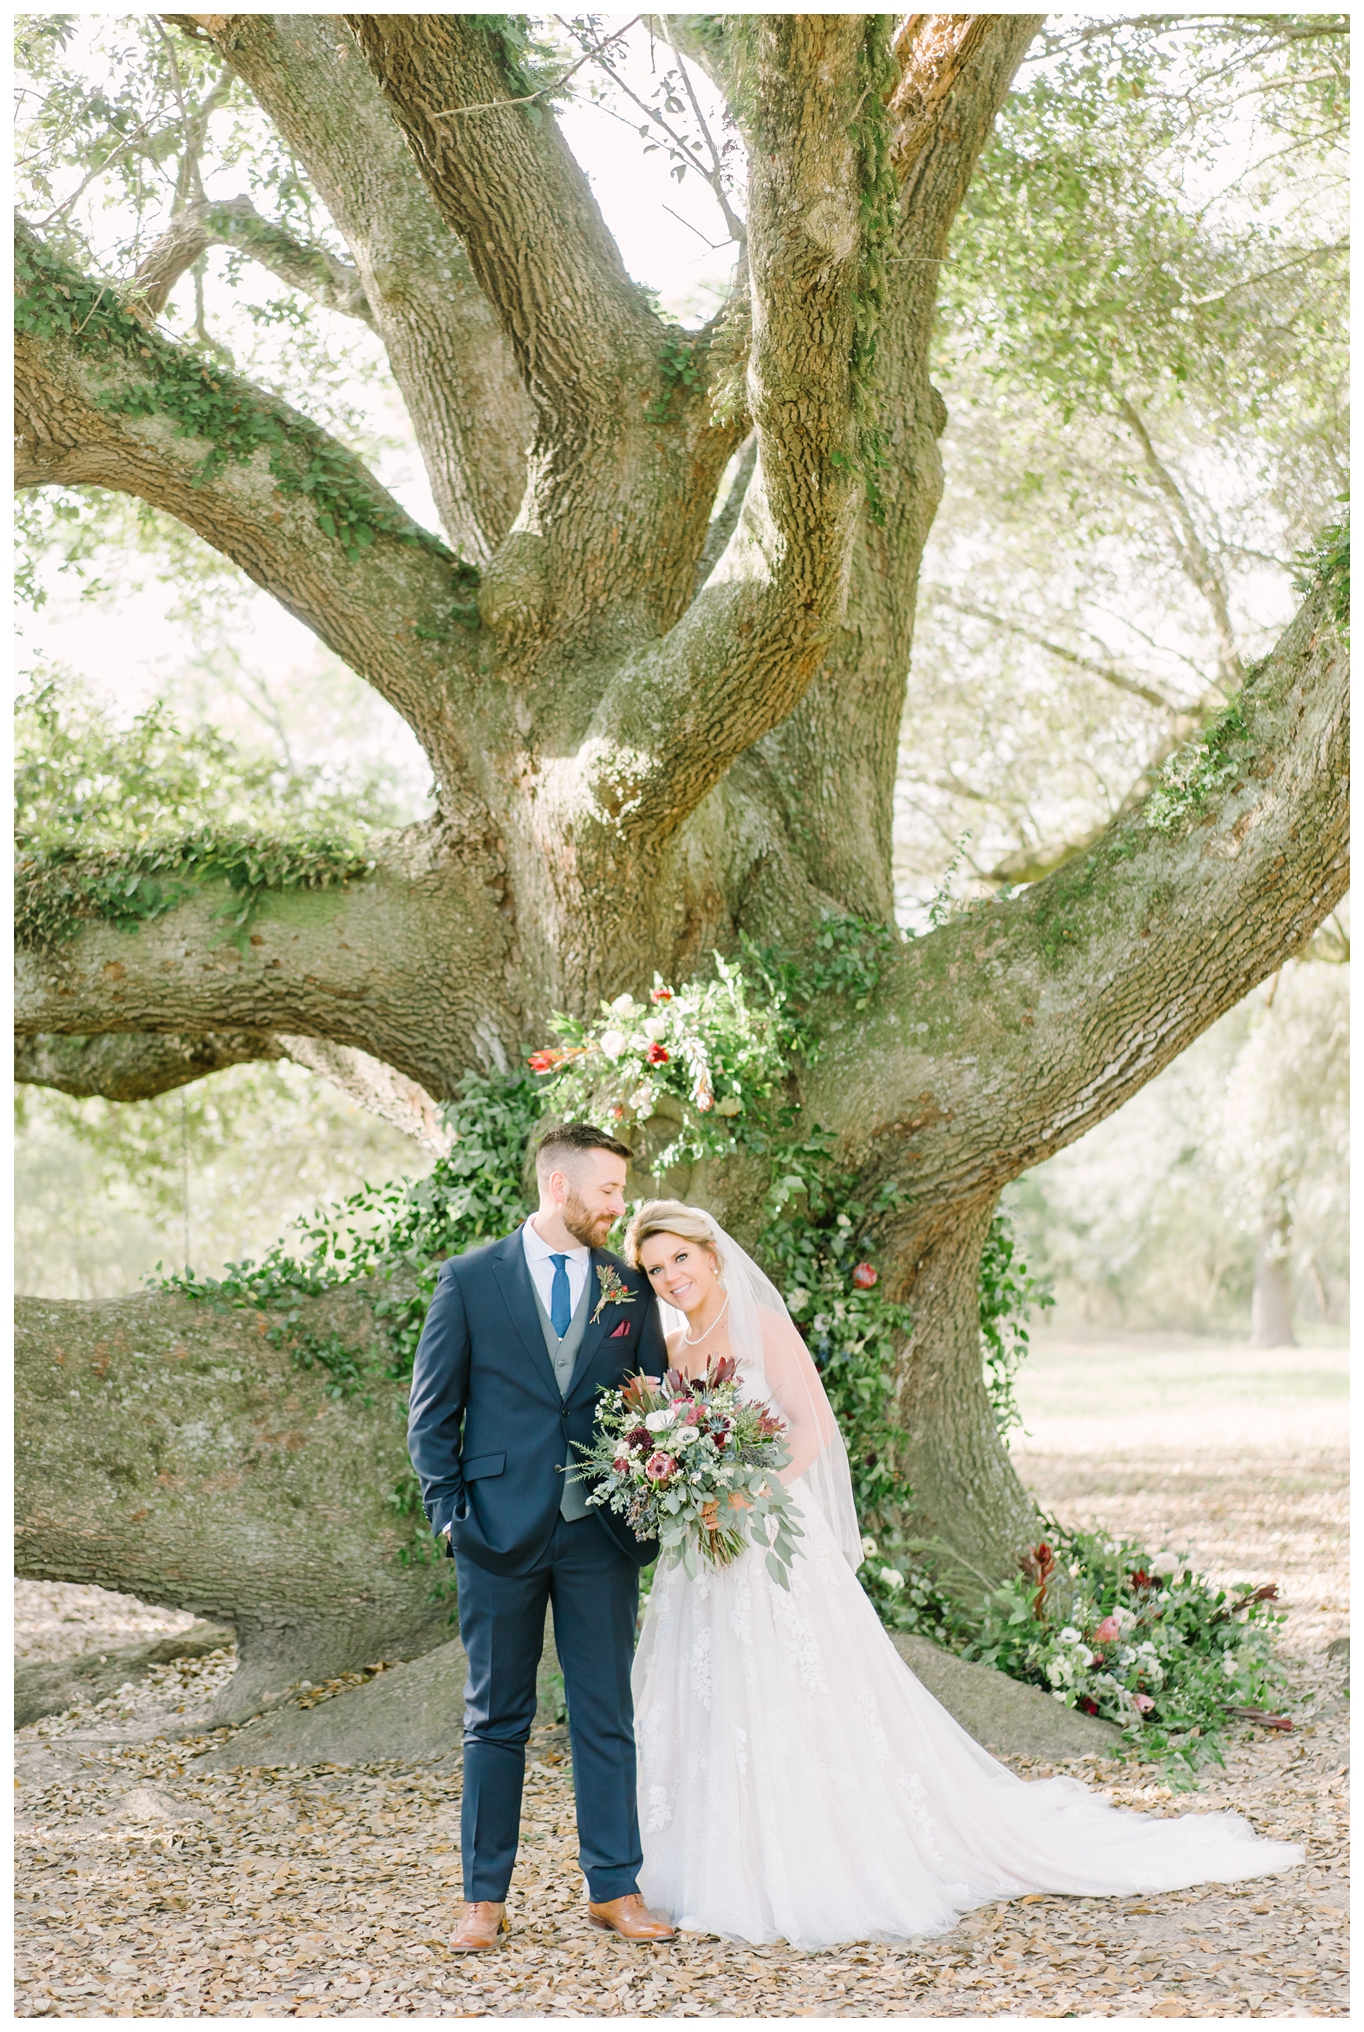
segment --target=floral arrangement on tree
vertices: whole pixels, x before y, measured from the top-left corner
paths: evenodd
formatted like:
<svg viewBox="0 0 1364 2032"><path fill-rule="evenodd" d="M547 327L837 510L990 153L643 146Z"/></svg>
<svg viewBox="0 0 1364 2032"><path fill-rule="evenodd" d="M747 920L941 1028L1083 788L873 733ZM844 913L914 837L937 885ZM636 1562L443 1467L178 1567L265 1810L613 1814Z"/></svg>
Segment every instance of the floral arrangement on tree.
<svg viewBox="0 0 1364 2032"><path fill-rule="evenodd" d="M681 1566L694 1579L702 1562L726 1566L750 1544L762 1548L773 1580L788 1589L794 1538L803 1535L779 1472L791 1459L782 1424L764 1407L739 1395L735 1363L726 1357L710 1364L704 1377L689 1382L673 1367L662 1380L636 1375L624 1386L601 1393L593 1442L577 1449L584 1460L579 1475L595 1484L587 1503L610 1508L626 1520L639 1540L658 1538L662 1563Z"/></svg>
<svg viewBox="0 0 1364 2032"><path fill-rule="evenodd" d="M777 997L753 1002L743 972L716 955L716 978L673 989L657 976L646 1002L625 993L602 1007L602 1020L587 1026L570 1017L557 1017L552 1025L561 1042L532 1052L528 1062L533 1075L553 1078L556 1111L597 1119L614 1128L662 1114L677 1120L676 1138L657 1160L659 1168L732 1148L736 1120L772 1093L790 1070L791 1026Z"/></svg>

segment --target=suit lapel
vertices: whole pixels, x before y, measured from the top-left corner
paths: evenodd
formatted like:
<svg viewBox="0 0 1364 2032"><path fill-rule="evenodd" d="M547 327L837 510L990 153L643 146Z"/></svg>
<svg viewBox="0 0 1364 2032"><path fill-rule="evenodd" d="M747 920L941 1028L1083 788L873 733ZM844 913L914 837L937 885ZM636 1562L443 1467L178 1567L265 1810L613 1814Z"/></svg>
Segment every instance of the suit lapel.
<svg viewBox="0 0 1364 2032"><path fill-rule="evenodd" d="M558 1382L544 1341L521 1233L518 1228L503 1244L495 1261L499 1288L510 1319L536 1372L540 1374L556 1404L561 1401Z"/></svg>

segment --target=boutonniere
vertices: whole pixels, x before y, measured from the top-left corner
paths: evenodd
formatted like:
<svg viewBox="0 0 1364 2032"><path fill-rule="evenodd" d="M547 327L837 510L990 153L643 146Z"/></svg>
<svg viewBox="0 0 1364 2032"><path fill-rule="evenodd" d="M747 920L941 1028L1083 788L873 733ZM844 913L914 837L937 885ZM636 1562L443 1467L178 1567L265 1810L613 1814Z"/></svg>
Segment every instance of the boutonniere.
<svg viewBox="0 0 1364 2032"><path fill-rule="evenodd" d="M601 1294L598 1304L591 1316L590 1324L596 1324L605 1308L612 1304L628 1304L634 1302L637 1295L624 1284L617 1271L609 1264L602 1264L597 1267L597 1275Z"/></svg>

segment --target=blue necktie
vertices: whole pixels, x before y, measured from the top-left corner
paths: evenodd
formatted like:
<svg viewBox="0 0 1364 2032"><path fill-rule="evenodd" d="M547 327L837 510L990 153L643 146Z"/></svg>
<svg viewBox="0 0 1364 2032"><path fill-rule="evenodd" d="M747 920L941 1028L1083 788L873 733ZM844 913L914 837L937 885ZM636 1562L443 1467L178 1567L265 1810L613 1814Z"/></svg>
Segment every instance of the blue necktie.
<svg viewBox="0 0 1364 2032"><path fill-rule="evenodd" d="M550 1311L551 1325L561 1341L567 1333L572 1319L572 1311L566 1254L552 1254L550 1259L554 1266Z"/></svg>

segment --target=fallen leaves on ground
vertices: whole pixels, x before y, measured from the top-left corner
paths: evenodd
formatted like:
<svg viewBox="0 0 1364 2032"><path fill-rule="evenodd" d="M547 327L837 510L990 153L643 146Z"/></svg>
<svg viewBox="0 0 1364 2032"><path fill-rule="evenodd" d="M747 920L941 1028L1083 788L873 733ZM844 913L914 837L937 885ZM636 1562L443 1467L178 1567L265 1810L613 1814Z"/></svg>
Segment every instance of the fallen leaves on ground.
<svg viewBox="0 0 1364 2032"><path fill-rule="evenodd" d="M1251 1470L1227 1457L1216 1475L1216 1530L1255 1546L1269 1517L1315 1539L1302 1556L1316 1583L1310 1614L1289 1618L1291 1735L1246 1728L1233 1741L1226 1771L1206 1775L1196 1795L1172 1795L1158 1772L1120 1762L1012 1763L1026 1777L1065 1768L1138 1811L1241 1810L1263 1834L1307 1843L1307 1866L1285 1877L1129 1900L1033 1897L980 1910L943 1938L805 1954L781 1945L756 1949L694 1934L657 1948L631 1948L588 1927L576 1857L571 1781L560 1730L540 1729L532 1741L522 1848L509 1909L515 1932L498 1954L464 1962L445 1946L458 1905L459 1766L198 1772L192 1754L216 1738L171 1736L201 1717L232 1664L229 1653L163 1667L111 1699L33 1724L18 1734L17 2012L19 2016L490 2017L1268 2017L1345 2015L1347 1709L1338 1666L1299 1642L1306 1625L1320 1641L1319 1604L1344 1602L1340 1461L1304 1480L1291 1463L1257 1458ZM1198 1510L1184 1473L1129 1458L1102 1489L1059 1460L1030 1475L1051 1510L1150 1536L1142 1520L1163 1504L1198 1557ZM95 1600L85 1644L116 1641ZM122 1616L156 1614L107 1596ZM1279 1576L1263 1551L1250 1566Z"/></svg>

